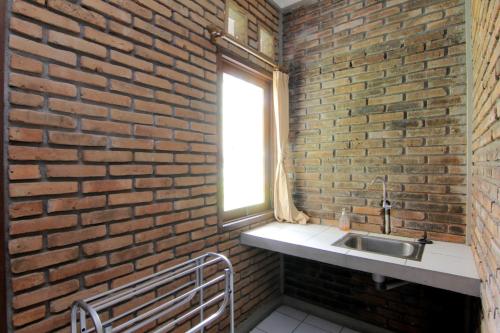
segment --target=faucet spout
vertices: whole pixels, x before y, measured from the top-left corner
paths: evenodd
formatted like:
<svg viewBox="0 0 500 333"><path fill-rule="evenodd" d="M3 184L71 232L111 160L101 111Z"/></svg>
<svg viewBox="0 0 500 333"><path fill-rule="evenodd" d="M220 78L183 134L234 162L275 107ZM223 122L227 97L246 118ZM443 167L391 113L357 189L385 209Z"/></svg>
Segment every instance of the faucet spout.
<svg viewBox="0 0 500 333"><path fill-rule="evenodd" d="M375 177L370 184L372 185L376 183L382 183L383 185L383 194L382 207L384 211L384 222L383 226L382 231L385 234L390 234L391 232L391 227L389 213L391 206L388 200L387 191L387 184L385 178L381 177Z"/></svg>
<svg viewBox="0 0 500 333"><path fill-rule="evenodd" d="M371 182L370 185L372 185L376 183L381 183L385 184L385 180L384 178L379 176L379 177L374 178Z"/></svg>

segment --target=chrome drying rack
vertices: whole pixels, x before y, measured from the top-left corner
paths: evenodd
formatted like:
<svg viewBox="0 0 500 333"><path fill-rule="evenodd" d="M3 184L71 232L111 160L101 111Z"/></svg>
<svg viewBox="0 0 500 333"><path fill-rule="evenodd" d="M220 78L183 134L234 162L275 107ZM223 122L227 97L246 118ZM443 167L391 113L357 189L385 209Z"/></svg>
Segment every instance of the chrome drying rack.
<svg viewBox="0 0 500 333"><path fill-rule="evenodd" d="M89 298L73 302L71 313L71 333L120 333L147 332L160 333L167 332L179 325L195 318L198 323L193 325L186 332L203 332L206 327L222 316L229 306L229 327L230 333L234 333L234 302L233 285L234 273L231 263L225 256L215 253L208 253L166 269L146 277ZM133 302L135 298L143 296L144 301L137 305ZM155 297L148 297L153 292Z"/></svg>

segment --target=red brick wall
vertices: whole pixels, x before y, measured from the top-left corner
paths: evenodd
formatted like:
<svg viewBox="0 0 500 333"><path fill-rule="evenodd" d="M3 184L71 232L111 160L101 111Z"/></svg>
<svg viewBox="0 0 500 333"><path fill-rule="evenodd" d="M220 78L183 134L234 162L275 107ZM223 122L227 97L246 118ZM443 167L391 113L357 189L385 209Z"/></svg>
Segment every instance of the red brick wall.
<svg viewBox="0 0 500 333"><path fill-rule="evenodd" d="M5 82L5 35L7 15L7 5L5 1L0 3L0 84L0 106L0 110L4 110L5 89L3 89ZM5 258L5 255L1 255L0 260L0 332L7 332L7 309L6 304L7 296L6 280L7 270ZM2 220L4 220L5 214L5 203L4 182L2 181L2 188L0 191L0 211L2 215ZM0 170L3 180L5 173L5 167L3 158L4 156L4 137L2 136L0 147L0 156L2 156L2 161L0 165ZM4 253L6 247L5 238L5 224L0 229L0 252ZM0 117L0 128L4 128L4 117Z"/></svg>
<svg viewBox="0 0 500 333"><path fill-rule="evenodd" d="M419 237L426 228L431 238L464 243L465 237L466 168L465 45L463 1L446 0L424 1L393 0L385 1L323 1L295 10L284 17L284 54L291 71L291 162L294 168L295 197L299 208L304 209L316 223L335 223L343 207L348 209L355 229L379 232L382 219L379 208L382 196L380 184L369 185L373 178L382 175L388 177L390 200L394 208L392 212L393 233Z"/></svg>
<svg viewBox="0 0 500 333"><path fill-rule="evenodd" d="M472 1L472 60L473 78L472 145L473 176L472 181L472 215L471 238L477 265L482 281L481 289L483 313L484 317L482 328L483 332L500 332L500 300L499 296L500 284L500 241L499 224L500 216L499 193L500 172L498 140L500 136L500 85L499 81L500 71L500 45L498 41L500 24L500 1Z"/></svg>
<svg viewBox="0 0 500 333"><path fill-rule="evenodd" d="M81 0L76 3L62 0L10 0L8 5L11 14L8 39L8 133L8 240L10 329L17 332L67 331L69 307L72 301L115 287L206 251L214 251L229 254L236 269L236 301L238 322L246 318L252 309L278 292L279 260L276 254L239 245L239 231L221 232L217 225L217 160L216 49L210 41L206 26L211 22L223 27L224 0L108 0ZM250 44L256 46L257 24L263 24L277 35L279 12L265 0L253 1L239 1L250 13Z"/></svg>

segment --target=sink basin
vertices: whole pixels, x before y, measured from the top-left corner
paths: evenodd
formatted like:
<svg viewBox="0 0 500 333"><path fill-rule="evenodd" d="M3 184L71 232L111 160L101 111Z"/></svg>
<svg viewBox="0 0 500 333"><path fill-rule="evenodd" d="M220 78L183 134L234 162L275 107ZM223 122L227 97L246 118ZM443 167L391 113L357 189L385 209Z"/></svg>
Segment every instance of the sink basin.
<svg viewBox="0 0 500 333"><path fill-rule="evenodd" d="M343 238L332 244L334 246L374 253L412 260L421 261L422 256L425 244L422 244L417 242L405 241L393 239L378 237L364 235L352 233L348 233Z"/></svg>

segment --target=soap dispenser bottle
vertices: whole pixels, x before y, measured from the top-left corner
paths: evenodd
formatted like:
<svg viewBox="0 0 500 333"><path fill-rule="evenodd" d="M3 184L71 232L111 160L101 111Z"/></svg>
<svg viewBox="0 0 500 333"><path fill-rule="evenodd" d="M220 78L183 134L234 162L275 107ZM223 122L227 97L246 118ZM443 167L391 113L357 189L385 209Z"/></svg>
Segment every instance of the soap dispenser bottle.
<svg viewBox="0 0 500 333"><path fill-rule="evenodd" d="M350 222L348 214L347 215L346 211L344 207L342 210L342 213L339 222L339 228L344 231L348 231L350 228Z"/></svg>

